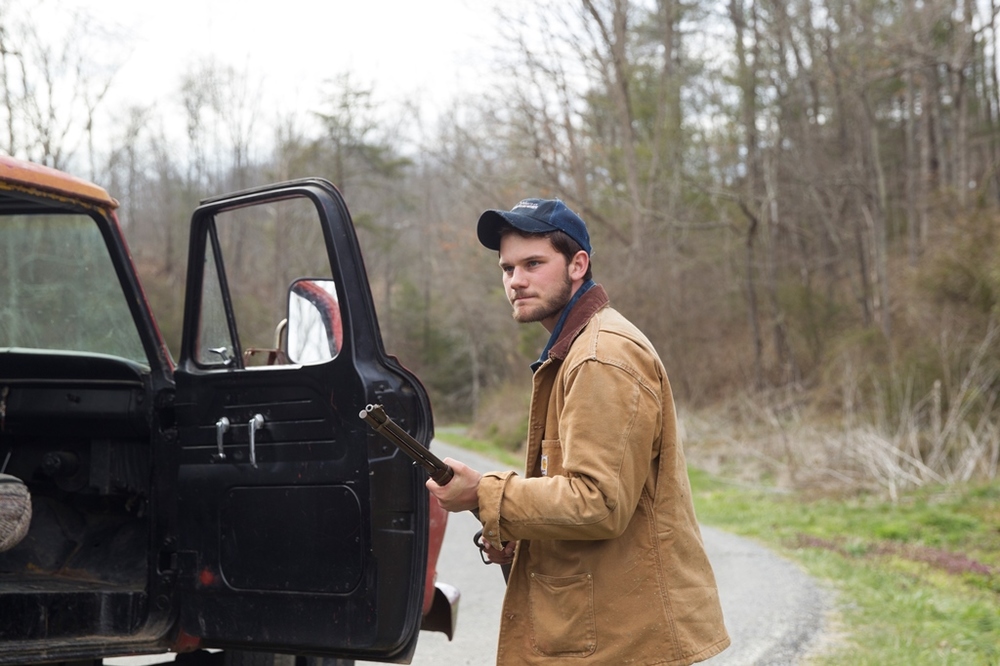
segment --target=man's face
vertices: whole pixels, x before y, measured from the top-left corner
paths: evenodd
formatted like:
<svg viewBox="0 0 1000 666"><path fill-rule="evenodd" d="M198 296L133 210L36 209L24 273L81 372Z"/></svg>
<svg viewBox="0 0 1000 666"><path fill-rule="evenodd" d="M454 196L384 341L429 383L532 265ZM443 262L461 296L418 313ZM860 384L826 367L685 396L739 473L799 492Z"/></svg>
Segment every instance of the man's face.
<svg viewBox="0 0 1000 666"><path fill-rule="evenodd" d="M513 307L513 318L520 323L541 322L549 332L553 329L562 310L581 283L577 262L567 262L566 258L554 248L549 240L543 237L525 237L515 234L506 234L501 238L499 263L503 273L503 281L506 294Z"/></svg>

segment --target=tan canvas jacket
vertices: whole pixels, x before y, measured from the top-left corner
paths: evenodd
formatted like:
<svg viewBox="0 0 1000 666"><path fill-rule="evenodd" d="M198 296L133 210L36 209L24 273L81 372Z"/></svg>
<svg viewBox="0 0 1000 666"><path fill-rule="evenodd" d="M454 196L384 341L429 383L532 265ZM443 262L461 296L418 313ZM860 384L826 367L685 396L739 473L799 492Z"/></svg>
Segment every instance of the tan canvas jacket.
<svg viewBox="0 0 1000 666"><path fill-rule="evenodd" d="M479 490L479 510L485 537L494 543L519 541L503 606L497 664L690 664L716 655L729 645L713 572L705 552L693 507L683 452L677 438L674 405L666 373L654 349L642 333L608 305L606 291L596 285L577 302L548 358L533 377L525 477L512 472L484 474Z"/></svg>

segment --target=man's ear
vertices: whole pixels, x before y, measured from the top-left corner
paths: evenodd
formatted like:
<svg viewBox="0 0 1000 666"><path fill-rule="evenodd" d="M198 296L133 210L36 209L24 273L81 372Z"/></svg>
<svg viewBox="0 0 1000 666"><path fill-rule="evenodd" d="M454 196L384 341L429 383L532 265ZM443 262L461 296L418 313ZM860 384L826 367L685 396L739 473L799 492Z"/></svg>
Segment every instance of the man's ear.
<svg viewBox="0 0 1000 666"><path fill-rule="evenodd" d="M572 280L582 280L589 267L589 255L584 251L580 249L572 258L569 264L569 275Z"/></svg>

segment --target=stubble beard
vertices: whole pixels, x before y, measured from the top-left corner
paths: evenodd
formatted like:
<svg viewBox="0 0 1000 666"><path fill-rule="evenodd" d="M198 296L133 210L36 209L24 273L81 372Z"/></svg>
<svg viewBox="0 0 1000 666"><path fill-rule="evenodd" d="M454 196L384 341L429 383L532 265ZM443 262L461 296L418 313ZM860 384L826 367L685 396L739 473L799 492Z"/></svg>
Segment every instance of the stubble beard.
<svg viewBox="0 0 1000 666"><path fill-rule="evenodd" d="M519 323L530 323L539 322L558 314L568 303L572 294L572 280L566 275L559 291L544 299L535 306L528 308L514 308L512 314L513 319Z"/></svg>

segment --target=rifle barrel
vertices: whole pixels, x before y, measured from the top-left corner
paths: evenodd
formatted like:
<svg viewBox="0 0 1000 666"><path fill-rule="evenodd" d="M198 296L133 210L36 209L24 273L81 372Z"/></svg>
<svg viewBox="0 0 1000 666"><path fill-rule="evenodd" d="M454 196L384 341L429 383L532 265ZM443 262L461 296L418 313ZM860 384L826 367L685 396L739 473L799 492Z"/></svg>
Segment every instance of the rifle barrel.
<svg viewBox="0 0 1000 666"><path fill-rule="evenodd" d="M454 475L453 470L397 424L388 416L381 405L370 404L358 415L364 420L377 432L393 444L426 470L433 480L440 485L446 485Z"/></svg>

